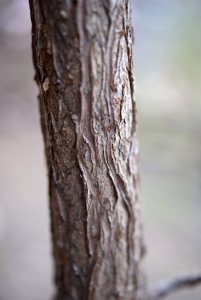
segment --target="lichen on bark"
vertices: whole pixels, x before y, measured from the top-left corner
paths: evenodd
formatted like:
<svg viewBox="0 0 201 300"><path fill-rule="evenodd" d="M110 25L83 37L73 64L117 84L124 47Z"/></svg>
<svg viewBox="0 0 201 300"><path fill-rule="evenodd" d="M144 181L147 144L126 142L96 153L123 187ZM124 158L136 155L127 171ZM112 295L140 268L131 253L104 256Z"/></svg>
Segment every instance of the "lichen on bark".
<svg viewBox="0 0 201 300"><path fill-rule="evenodd" d="M36 74L36 79L40 89L39 102L48 168L51 221L57 292L55 299L84 300L120 299L129 300L138 298L140 272L139 267L142 251L141 229L138 193L139 178L138 171L138 151L136 139L136 112L134 94L131 11L130 0L96 0L58 1L30 0L30 5L32 24L32 37L33 57Z"/></svg>

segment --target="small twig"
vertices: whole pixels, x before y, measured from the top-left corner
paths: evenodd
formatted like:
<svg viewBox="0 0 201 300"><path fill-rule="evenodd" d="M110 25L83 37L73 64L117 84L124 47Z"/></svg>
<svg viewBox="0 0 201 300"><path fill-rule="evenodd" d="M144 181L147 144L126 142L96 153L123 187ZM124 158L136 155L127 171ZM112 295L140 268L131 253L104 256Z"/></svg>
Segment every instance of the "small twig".
<svg viewBox="0 0 201 300"><path fill-rule="evenodd" d="M148 300L157 300L162 298L179 289L187 287L192 287L201 284L201 272L194 272L194 273L182 275L163 280L158 283L151 288L150 289L148 295Z"/></svg>

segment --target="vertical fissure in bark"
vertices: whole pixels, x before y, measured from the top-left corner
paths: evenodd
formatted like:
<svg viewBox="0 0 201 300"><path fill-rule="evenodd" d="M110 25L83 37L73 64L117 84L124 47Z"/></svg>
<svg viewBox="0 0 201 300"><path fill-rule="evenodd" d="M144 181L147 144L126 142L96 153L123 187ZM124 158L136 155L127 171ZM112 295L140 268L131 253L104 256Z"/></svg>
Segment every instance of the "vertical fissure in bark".
<svg viewBox="0 0 201 300"><path fill-rule="evenodd" d="M133 95L132 34L130 0L79 0L75 1L55 0L30 0L30 5L32 24L32 44L36 79L40 89L39 101L42 129L44 138L48 168L52 237L55 266L55 279L57 291L55 299L83 300L122 299L127 300L138 299L139 281L140 274L139 267L142 252L141 229L138 193L138 152L136 138L136 113Z"/></svg>

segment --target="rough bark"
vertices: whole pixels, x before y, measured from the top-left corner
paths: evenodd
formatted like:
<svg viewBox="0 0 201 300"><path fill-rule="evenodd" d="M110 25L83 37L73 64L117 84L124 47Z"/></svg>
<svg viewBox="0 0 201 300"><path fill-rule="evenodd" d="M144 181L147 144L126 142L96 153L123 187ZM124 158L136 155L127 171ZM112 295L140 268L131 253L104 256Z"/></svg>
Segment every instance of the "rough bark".
<svg viewBox="0 0 201 300"><path fill-rule="evenodd" d="M140 270L139 266L142 250L138 192L138 152L135 136L136 129L133 74L131 10L130 1L124 0L30 0L32 27L32 42L36 79L40 89L39 101L42 127L44 137L48 169L53 250L55 262L55 280L57 289L56 300L91 300L138 299Z"/></svg>

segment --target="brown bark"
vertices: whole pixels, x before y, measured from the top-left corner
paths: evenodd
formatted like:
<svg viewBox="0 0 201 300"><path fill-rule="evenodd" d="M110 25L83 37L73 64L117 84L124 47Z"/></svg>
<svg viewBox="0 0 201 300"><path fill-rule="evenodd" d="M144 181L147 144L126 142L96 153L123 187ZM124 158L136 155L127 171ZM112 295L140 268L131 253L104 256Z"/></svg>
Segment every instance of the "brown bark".
<svg viewBox="0 0 201 300"><path fill-rule="evenodd" d="M132 34L130 1L124 0L48 0L30 0L32 27L32 40L34 63L36 71L36 79L40 89L39 101L42 127L45 144L48 169L51 218L57 293L55 300L91 300L138 299L139 285L139 266L142 250L138 192L138 152L135 136L136 127L132 60Z"/></svg>

